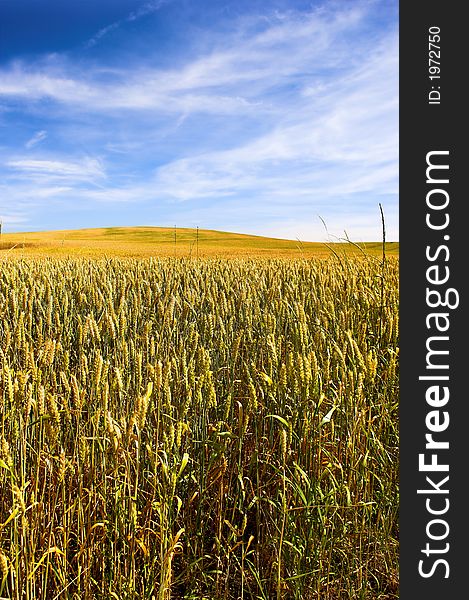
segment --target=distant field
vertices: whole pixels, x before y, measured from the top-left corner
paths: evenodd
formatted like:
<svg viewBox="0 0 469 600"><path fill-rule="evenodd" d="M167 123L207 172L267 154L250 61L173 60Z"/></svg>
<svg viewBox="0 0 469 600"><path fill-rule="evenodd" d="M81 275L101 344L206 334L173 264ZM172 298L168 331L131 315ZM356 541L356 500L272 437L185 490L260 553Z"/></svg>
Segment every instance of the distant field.
<svg viewBox="0 0 469 600"><path fill-rule="evenodd" d="M0 244L0 255L22 256L79 257L148 257L152 256L173 257L218 257L222 258L239 257L278 257L291 258L328 257L332 252L352 254L380 255L382 251L382 243L378 241L357 244L347 243L339 243L305 242L297 240L288 240L210 230L199 230L197 239L197 229L182 228L178 229L155 227L115 227L107 228L2 234ZM386 246L386 255L399 255L399 244L395 242L388 242Z"/></svg>

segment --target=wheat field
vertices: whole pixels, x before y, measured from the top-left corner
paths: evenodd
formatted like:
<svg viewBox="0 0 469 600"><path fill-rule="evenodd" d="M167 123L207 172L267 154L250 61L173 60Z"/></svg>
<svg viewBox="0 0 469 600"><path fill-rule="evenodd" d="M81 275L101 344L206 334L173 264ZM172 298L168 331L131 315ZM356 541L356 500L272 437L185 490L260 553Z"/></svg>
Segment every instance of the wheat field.
<svg viewBox="0 0 469 600"><path fill-rule="evenodd" d="M324 259L202 259L40 258L4 259L0 273L0 598L34 600L79 599L229 600L246 599L281 600L392 599L398 596L398 257L335 257Z"/></svg>
<svg viewBox="0 0 469 600"><path fill-rule="evenodd" d="M90 258L110 257L119 258L148 258L152 257L187 258L323 258L334 254L382 256L383 242L370 242L352 243L347 239L331 241L327 243L271 238L263 236L202 229L153 227L109 227L101 228L14 233L3 233L0 237L0 253L8 254L9 258L69 258L73 257ZM385 242L386 255L396 257L399 253L399 242Z"/></svg>

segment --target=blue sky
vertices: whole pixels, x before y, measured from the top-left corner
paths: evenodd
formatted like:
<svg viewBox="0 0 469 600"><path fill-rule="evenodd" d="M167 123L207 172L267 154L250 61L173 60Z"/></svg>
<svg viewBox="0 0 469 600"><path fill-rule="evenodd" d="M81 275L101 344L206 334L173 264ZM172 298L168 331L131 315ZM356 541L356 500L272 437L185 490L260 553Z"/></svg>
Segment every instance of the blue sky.
<svg viewBox="0 0 469 600"><path fill-rule="evenodd" d="M301 1L297 0L79 0L0 0L0 214L6 231L28 231L90 227L147 225L207 228L305 240L321 240L348 235L354 242L381 239L380 202L384 208L388 240L398 240L398 0Z"/></svg>

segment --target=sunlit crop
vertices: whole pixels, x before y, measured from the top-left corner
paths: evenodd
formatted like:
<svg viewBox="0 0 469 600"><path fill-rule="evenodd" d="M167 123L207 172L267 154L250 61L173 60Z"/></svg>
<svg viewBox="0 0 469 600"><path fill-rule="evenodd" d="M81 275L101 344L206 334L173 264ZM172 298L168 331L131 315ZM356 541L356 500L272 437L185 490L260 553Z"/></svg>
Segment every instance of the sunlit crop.
<svg viewBox="0 0 469 600"><path fill-rule="evenodd" d="M317 600L397 598L398 530L398 259L332 257L326 260L31 259L2 261L0 277L0 597L29 600L84 599L277 599Z"/></svg>

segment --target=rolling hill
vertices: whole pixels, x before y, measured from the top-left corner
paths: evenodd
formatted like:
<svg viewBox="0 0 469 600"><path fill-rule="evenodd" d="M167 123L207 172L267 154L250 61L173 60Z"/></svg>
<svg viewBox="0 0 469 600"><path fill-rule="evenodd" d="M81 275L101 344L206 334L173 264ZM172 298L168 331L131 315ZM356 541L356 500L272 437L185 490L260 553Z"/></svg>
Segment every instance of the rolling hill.
<svg viewBox="0 0 469 600"><path fill-rule="evenodd" d="M0 241L0 256L26 256L62 257L66 256L101 257L157 257L161 256L183 258L210 257L217 258L252 257L262 257L309 258L313 256L325 257L334 252L352 254L364 253L380 256L382 252L382 242L369 242L357 244L345 243L304 242L299 240L289 240L221 231L184 228L144 227L111 227L107 228L47 231L43 232L11 233L3 234ZM395 242L388 242L386 246L386 255L399 255L399 244Z"/></svg>

